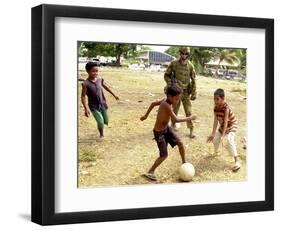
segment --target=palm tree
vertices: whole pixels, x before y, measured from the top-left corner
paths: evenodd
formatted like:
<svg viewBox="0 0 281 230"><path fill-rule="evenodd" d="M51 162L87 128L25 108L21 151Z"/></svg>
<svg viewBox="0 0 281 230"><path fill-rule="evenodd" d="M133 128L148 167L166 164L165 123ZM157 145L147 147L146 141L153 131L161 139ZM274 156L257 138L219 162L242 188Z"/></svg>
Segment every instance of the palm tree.
<svg viewBox="0 0 281 230"><path fill-rule="evenodd" d="M237 64L239 65L240 64L240 60L237 56L237 52L236 54L235 50L231 49L225 49L221 50L217 50L219 51L215 53L215 57L219 59L219 61L218 65L220 65L223 61L230 65Z"/></svg>
<svg viewBox="0 0 281 230"><path fill-rule="evenodd" d="M214 59L218 59L218 64L216 70L216 74L217 76L217 71L221 63L224 62L229 65L240 65L240 60L237 56L236 50L232 49L225 49L215 48L214 51Z"/></svg>
<svg viewBox="0 0 281 230"><path fill-rule="evenodd" d="M193 64L195 68L196 72L200 72L203 70L204 64L210 60L213 54L212 49L213 48L197 47L190 47L191 51L190 52L190 60ZM180 47L178 46L172 46L165 50L165 53L172 55L170 56L178 57L179 55L179 51Z"/></svg>
<svg viewBox="0 0 281 230"><path fill-rule="evenodd" d="M247 59L246 61L247 57L246 59L247 50L245 49L237 49L236 52L236 56L240 59L240 63L238 67L239 69L240 74L244 76L245 79L247 72L246 66L247 62L246 64Z"/></svg>
<svg viewBox="0 0 281 230"><path fill-rule="evenodd" d="M239 68L242 69L246 68L246 49L236 49L235 54L236 52L236 55L240 60Z"/></svg>
<svg viewBox="0 0 281 230"><path fill-rule="evenodd" d="M192 47L191 50L190 59L195 67L196 72L201 72L203 70L204 64L210 60L213 54L212 50L209 48Z"/></svg>

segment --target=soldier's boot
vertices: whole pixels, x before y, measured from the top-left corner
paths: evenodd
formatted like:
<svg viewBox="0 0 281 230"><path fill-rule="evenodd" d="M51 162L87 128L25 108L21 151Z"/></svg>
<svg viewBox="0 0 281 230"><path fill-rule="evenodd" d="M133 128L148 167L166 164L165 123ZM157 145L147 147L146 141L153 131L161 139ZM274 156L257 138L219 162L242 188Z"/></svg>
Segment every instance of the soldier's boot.
<svg viewBox="0 0 281 230"><path fill-rule="evenodd" d="M194 128L192 127L191 126L190 131L189 138L193 139L197 136L196 135L195 136L193 132Z"/></svg>

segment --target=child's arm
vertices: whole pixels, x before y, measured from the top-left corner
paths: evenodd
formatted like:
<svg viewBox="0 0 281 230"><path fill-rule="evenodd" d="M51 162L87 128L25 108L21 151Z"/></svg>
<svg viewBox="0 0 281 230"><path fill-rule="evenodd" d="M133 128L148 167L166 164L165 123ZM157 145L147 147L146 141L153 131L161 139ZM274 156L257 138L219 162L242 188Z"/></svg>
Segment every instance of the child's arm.
<svg viewBox="0 0 281 230"><path fill-rule="evenodd" d="M216 115L214 114L213 129L211 135L209 135L208 139L207 137L207 142L212 142L215 136L216 131L218 126L218 121Z"/></svg>
<svg viewBox="0 0 281 230"><path fill-rule="evenodd" d="M226 132L229 119L229 108L227 108L225 112L224 123L222 134L222 138L223 138Z"/></svg>
<svg viewBox="0 0 281 230"><path fill-rule="evenodd" d="M117 100L119 100L119 97L114 94L109 87L110 86L107 86L104 82L104 80L102 80L102 84L103 88L111 94L112 94L113 97Z"/></svg>
<svg viewBox="0 0 281 230"><path fill-rule="evenodd" d="M181 118L176 115L172 109L170 105L167 105L167 107L169 112L170 118L171 116L172 121L177 122L184 122L194 120L196 119L196 116L194 115L187 117Z"/></svg>
<svg viewBox="0 0 281 230"><path fill-rule="evenodd" d="M89 117L90 113L90 111L87 106L86 101L86 94L87 90L86 86L82 83L82 87L81 100L83 106L85 111L85 116L88 117Z"/></svg>
<svg viewBox="0 0 281 230"><path fill-rule="evenodd" d="M162 102L162 101L166 99L161 99L163 100L159 100L152 102L144 116L143 116L139 119L142 121L146 119L147 119L147 118L149 114L155 106L159 106Z"/></svg>

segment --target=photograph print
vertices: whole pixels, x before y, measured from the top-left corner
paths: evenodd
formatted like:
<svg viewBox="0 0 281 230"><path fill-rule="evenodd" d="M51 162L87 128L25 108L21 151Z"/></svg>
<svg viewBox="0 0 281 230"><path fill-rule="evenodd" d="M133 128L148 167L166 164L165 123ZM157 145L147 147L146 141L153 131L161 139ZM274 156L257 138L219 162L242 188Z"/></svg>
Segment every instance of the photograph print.
<svg viewBox="0 0 281 230"><path fill-rule="evenodd" d="M78 188L91 188L99 186L113 186L151 184L196 183L243 181L247 180L247 66L247 50L242 48L222 47L206 47L144 44L107 43L91 41L77 41L77 66L78 134Z"/></svg>

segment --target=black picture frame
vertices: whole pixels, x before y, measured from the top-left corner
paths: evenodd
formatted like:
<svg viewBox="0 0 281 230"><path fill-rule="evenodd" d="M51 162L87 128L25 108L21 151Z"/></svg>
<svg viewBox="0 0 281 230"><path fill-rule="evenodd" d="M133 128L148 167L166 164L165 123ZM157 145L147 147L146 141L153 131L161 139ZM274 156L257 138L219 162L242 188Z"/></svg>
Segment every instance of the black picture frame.
<svg viewBox="0 0 281 230"><path fill-rule="evenodd" d="M32 221L42 225L67 224L77 223L107 221L185 216L246 212L274 210L274 204L274 20L270 19L192 14L118 9L54 5L40 5L32 8L32 203L31 207ZM55 17L62 17L119 20L145 22L202 25L265 29L265 126L265 201L212 204L130 209L63 213L55 213L55 90L55 43Z"/></svg>

